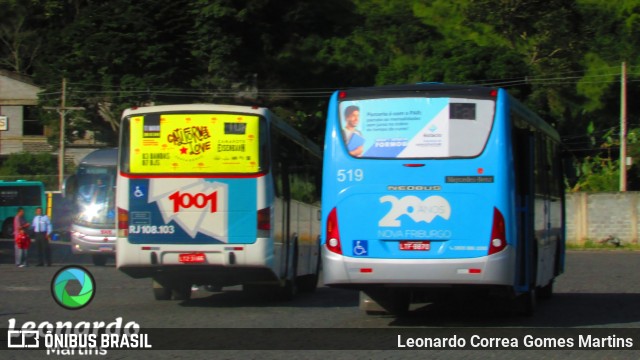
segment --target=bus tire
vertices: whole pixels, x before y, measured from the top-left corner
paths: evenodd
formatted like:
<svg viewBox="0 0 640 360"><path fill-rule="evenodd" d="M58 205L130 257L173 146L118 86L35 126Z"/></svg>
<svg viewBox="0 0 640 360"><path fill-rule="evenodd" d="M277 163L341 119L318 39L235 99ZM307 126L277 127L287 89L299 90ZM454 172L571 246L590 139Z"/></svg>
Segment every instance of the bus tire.
<svg viewBox="0 0 640 360"><path fill-rule="evenodd" d="M297 283L298 289L301 293L312 293L316 291L319 279L319 275L321 264L321 257L319 251L317 261L316 268L313 274L305 275L297 278L298 284Z"/></svg>
<svg viewBox="0 0 640 360"><path fill-rule="evenodd" d="M293 249L291 260L291 265L288 277L284 280L284 284L280 287L278 297L281 300L286 301L290 301L294 298L298 291L297 282L297 276L298 254L298 243L296 238Z"/></svg>
<svg viewBox="0 0 640 360"><path fill-rule="evenodd" d="M92 261L95 266L105 266L107 262L107 257L103 255L93 255L92 257Z"/></svg>
<svg viewBox="0 0 640 360"><path fill-rule="evenodd" d="M13 223L14 217L9 217L11 218L8 218L3 222L1 232L2 230L2 237L8 239L14 238L13 237Z"/></svg>
<svg viewBox="0 0 640 360"><path fill-rule="evenodd" d="M533 287L527 292L526 292L520 296L521 312L523 316L529 317L533 316L535 312L537 305L537 293L535 287Z"/></svg>
<svg viewBox="0 0 640 360"><path fill-rule="evenodd" d="M297 287L295 281L290 280L286 280L284 284L279 290L279 297L278 295L279 300L285 301L289 301L293 300L293 299L297 293Z"/></svg>
<svg viewBox="0 0 640 360"><path fill-rule="evenodd" d="M316 291L318 280L318 273L312 274L302 276L297 278L297 288L300 293L312 293Z"/></svg>
<svg viewBox="0 0 640 360"><path fill-rule="evenodd" d="M162 301L170 300L171 298L172 293L170 288L164 286L160 283L155 280L154 279L152 284L153 290L153 292L155 300Z"/></svg>
<svg viewBox="0 0 640 360"><path fill-rule="evenodd" d="M553 288L554 282L552 279L548 284L540 288L538 292L538 295L540 299L551 299L553 295Z"/></svg>

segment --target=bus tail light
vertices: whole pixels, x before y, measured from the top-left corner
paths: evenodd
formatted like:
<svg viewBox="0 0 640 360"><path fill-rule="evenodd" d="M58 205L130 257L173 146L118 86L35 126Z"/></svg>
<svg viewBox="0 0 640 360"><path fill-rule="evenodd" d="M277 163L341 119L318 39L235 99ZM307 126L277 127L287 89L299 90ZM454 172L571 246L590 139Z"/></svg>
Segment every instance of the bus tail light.
<svg viewBox="0 0 640 360"><path fill-rule="evenodd" d="M327 221L326 238L327 239L326 243L327 249L335 253L342 255L337 216L337 209L333 208L329 214Z"/></svg>
<svg viewBox="0 0 640 360"><path fill-rule="evenodd" d="M488 256L499 252L506 248L506 229L504 217L498 209L494 207L493 223L492 228Z"/></svg>
<svg viewBox="0 0 640 360"><path fill-rule="evenodd" d="M117 208L118 220L118 236L121 237L127 237L128 235L128 211L121 208Z"/></svg>
<svg viewBox="0 0 640 360"><path fill-rule="evenodd" d="M258 222L257 226L258 230L271 230L271 223L270 208L266 208L258 210L257 217Z"/></svg>

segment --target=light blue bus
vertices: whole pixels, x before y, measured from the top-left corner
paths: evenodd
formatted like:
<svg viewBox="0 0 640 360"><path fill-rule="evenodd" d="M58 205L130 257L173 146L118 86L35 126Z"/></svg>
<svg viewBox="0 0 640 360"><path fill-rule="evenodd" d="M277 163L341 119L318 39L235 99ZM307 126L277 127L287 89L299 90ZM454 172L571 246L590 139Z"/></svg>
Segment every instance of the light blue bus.
<svg viewBox="0 0 640 360"><path fill-rule="evenodd" d="M361 305L368 313L383 311L394 313L406 312L412 302L431 299L433 295L459 289L507 295L528 315L534 311L537 296L547 297L552 294L554 278L564 271L564 203L559 135L554 129L508 94L504 89L427 83L423 84L361 88L335 92L329 101L323 169L322 214L322 253L324 281L325 285L362 290Z"/></svg>
<svg viewBox="0 0 640 360"><path fill-rule="evenodd" d="M227 286L243 285L244 290L290 299L298 291L314 291L318 281L320 254L320 210L321 148L266 108L258 107L206 104L188 104L132 108L124 111L120 130L119 157L116 197L117 213L116 267L134 278L153 278L153 295L158 300L185 300L190 298L193 284L217 291Z"/></svg>

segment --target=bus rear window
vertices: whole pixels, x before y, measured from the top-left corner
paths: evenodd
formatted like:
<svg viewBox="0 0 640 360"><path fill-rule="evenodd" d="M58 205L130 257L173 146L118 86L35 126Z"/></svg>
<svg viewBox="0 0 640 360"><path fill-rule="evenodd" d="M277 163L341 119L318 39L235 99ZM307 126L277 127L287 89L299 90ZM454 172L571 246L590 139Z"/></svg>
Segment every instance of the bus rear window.
<svg viewBox="0 0 640 360"><path fill-rule="evenodd" d="M164 114L155 113L131 116L129 126L129 149L128 158L129 172L133 174L163 174L170 173L193 174L216 173L251 174L260 172L260 153L261 129L265 128L258 116L245 114L183 113L170 113Z"/></svg>
<svg viewBox="0 0 640 360"><path fill-rule="evenodd" d="M488 139L492 127L495 108L495 100L483 99L451 98L441 97L434 98L413 97L411 98L382 98L344 101L340 103L340 117L343 140L349 154L355 157L392 159L397 158L429 158L474 157L481 154Z"/></svg>
<svg viewBox="0 0 640 360"><path fill-rule="evenodd" d="M12 185L3 185L0 188L0 206L42 206L42 196L44 193L43 187L39 186L20 185L16 186Z"/></svg>

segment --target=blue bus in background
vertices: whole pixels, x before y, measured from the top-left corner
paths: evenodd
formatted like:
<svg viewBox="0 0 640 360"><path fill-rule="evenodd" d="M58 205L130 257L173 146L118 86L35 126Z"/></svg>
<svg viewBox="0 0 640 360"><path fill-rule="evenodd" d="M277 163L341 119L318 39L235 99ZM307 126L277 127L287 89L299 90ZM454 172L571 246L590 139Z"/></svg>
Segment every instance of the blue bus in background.
<svg viewBox="0 0 640 360"><path fill-rule="evenodd" d="M361 307L369 313L384 311L397 314L408 311L411 302L428 301L444 290L448 293L459 289L501 295L514 300L516 307L529 315L534 311L537 297L548 297L552 294L554 278L564 271L564 199L559 135L554 129L508 94L504 89L428 83L351 89L333 93L328 110L323 170L322 209L322 253L324 284L361 290Z"/></svg>

